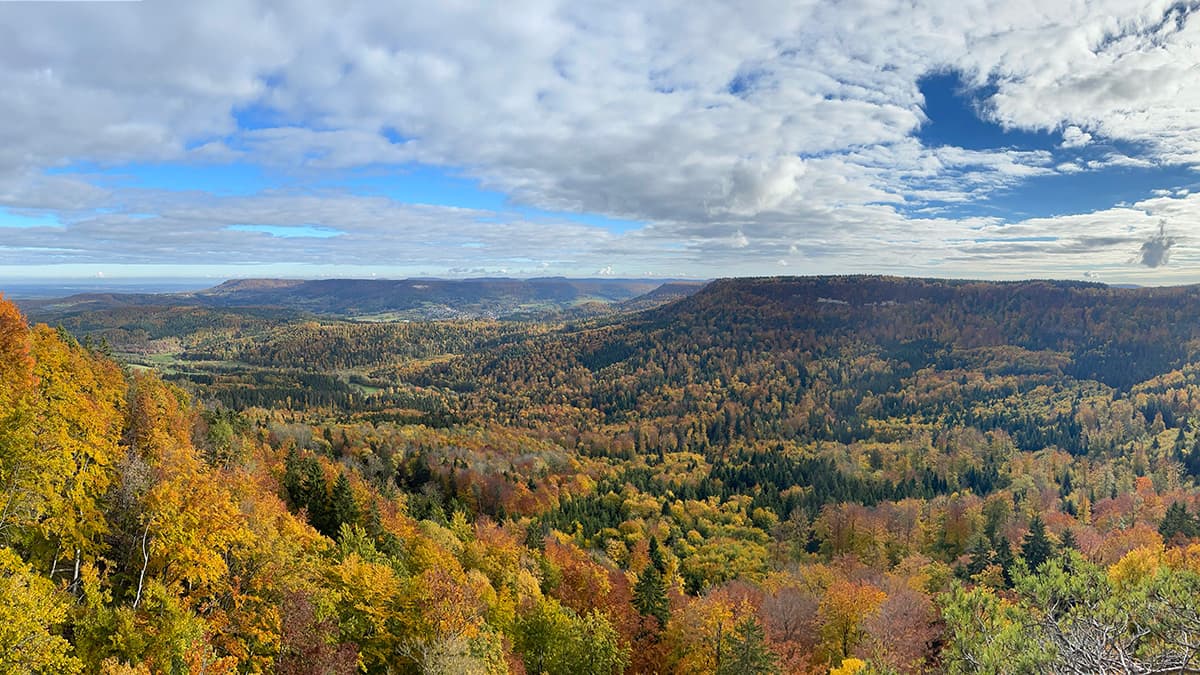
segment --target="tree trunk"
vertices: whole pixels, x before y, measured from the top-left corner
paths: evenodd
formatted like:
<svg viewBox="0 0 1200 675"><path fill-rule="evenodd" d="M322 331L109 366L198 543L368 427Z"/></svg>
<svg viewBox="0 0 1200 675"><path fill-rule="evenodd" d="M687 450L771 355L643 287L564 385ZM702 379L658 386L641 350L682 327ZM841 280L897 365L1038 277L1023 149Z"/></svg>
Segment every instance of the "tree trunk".
<svg viewBox="0 0 1200 675"><path fill-rule="evenodd" d="M149 524L147 524L143 536L142 541L143 565L139 575L138 585L133 607L135 610L138 606L143 592L144 580L148 568L149 558L147 544L148 538Z"/></svg>

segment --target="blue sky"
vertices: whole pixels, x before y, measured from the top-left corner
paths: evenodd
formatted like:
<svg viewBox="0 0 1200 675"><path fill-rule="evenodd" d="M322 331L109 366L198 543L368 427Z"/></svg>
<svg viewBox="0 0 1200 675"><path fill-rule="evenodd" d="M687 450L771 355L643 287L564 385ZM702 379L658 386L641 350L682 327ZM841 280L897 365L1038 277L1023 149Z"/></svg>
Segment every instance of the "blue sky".
<svg viewBox="0 0 1200 675"><path fill-rule="evenodd" d="M934 202L940 213L955 217L994 216L1009 222L1103 210L1153 197L1156 190L1195 190L1200 183L1200 176L1190 165L1181 163L1159 163L1147 158L1146 166L1114 165L1076 171L1060 171L1033 177L969 203ZM948 146L980 151L1044 152L1050 156L1052 165L1075 163L1085 167L1088 162L1102 162L1112 154L1128 157L1153 157L1146 149L1129 142L1095 140L1085 146L1064 148L1061 133L1007 127L988 117L987 98L995 93L992 87L970 87L957 72L937 72L922 78L918 83L924 102L921 107L928 119L915 134L922 144L931 147Z"/></svg>
<svg viewBox="0 0 1200 675"><path fill-rule="evenodd" d="M7 121L0 133L0 279L285 276L624 276L701 277L852 272L983 278L1056 277L1153 284L1200 282L1200 196L1200 22L1187 7L1169 2L933 2L907 8L764 2L664 2L628 7L557 2L514 8L481 3L419 8L351 2L296 9L285 4L222 2L204 8L146 3L0 3L0 99Z"/></svg>

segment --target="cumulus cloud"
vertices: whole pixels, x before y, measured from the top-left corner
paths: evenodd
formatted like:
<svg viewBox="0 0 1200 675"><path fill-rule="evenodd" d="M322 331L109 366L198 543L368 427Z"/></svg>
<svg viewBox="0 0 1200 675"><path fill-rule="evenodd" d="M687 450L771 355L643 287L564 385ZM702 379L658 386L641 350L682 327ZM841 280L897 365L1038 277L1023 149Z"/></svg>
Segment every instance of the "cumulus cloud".
<svg viewBox="0 0 1200 675"><path fill-rule="evenodd" d="M0 208L53 213L64 225L9 229L0 242L0 264L299 261L429 264L431 271L521 269L582 273L609 268L666 270L709 276L713 264L730 274L769 271L802 240L806 269L1003 275L1019 260L1039 274L1078 274L1084 264L1128 265L1132 247L1146 270L1194 258L1185 232L1200 221L1191 195L1167 192L1134 206L1015 222L1006 214L941 217L947 205L972 205L1047 176L1200 162L1200 25L1187 5L1172 2L947 0L899 7L886 3L671 1L636 7L545 0L519 7L483 4L388 5L359 0L313 6L263 0L215 0L204 3L0 3ZM522 210L425 207L338 187L349 170L431 165L506 195L511 204L556 212L593 213L646 223L623 235L561 217L532 222ZM1048 149L927 147L916 135L928 121L918 81L931 72L958 71L980 96L980 114L1008 129L1062 134ZM127 163L251 164L277 176L270 188L245 196L131 186L112 179ZM227 229L237 225L334 228L344 235L318 240ZM1170 221L1173 236L1137 237L1161 217ZM1139 151L1104 150L1112 140Z"/></svg>
<svg viewBox="0 0 1200 675"><path fill-rule="evenodd" d="M1175 239L1166 235L1166 228L1165 223L1160 225L1159 231L1149 239L1142 243L1139 255L1141 264L1147 267L1156 268L1167 263L1169 259L1171 250L1175 243Z"/></svg>
<svg viewBox="0 0 1200 675"><path fill-rule="evenodd" d="M741 215L753 215L766 211L776 209L797 193L800 187L798 180L805 172L804 163L799 158L786 156L767 161L744 161L735 166L732 173L729 191L725 201L730 212Z"/></svg>
<svg viewBox="0 0 1200 675"><path fill-rule="evenodd" d="M1066 148L1076 148L1086 146L1092 142L1092 135L1084 131L1077 126L1072 125L1065 128L1062 133L1062 140L1061 147Z"/></svg>

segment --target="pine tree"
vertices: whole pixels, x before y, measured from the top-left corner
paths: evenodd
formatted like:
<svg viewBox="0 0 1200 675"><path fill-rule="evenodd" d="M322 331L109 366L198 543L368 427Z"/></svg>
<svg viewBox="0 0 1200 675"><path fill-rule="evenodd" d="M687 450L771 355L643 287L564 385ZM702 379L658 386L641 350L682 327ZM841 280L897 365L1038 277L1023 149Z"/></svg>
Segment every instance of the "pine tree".
<svg viewBox="0 0 1200 675"><path fill-rule="evenodd" d="M289 449L285 459L285 472L283 480L286 501L291 509L296 510L304 506L302 494L303 480L299 458L294 446Z"/></svg>
<svg viewBox="0 0 1200 675"><path fill-rule="evenodd" d="M747 616L736 624L731 634L725 637L723 641L721 657L717 665L716 675L764 675L777 672L775 656L766 646L763 627L751 616Z"/></svg>
<svg viewBox="0 0 1200 675"><path fill-rule="evenodd" d="M648 564L642 571L634 588L633 604L640 614L657 618L660 629L666 626L669 619L669 607L666 592L666 585L662 574L654 564Z"/></svg>
<svg viewBox="0 0 1200 675"><path fill-rule="evenodd" d="M301 462L303 466L300 492L302 497L301 504L307 509L309 523L315 528L327 536L332 537L336 535L337 529L332 520L327 483L319 462L315 458L309 457Z"/></svg>
<svg viewBox="0 0 1200 675"><path fill-rule="evenodd" d="M349 481L344 473L340 473L332 488L331 500L332 520L331 525L335 528L340 530L341 525L346 524L354 525L358 523L360 512L351 489Z"/></svg>
<svg viewBox="0 0 1200 675"><path fill-rule="evenodd" d="M983 536L978 536L973 539L971 544L967 551L969 559L965 566L961 568L961 575L967 579L984 571L992 561L992 553L989 544Z"/></svg>
<svg viewBox="0 0 1200 675"><path fill-rule="evenodd" d="M994 547L995 551L994 560L1001 568L1004 580L1007 587L1011 587L1013 582L1011 575L1011 571L1014 560L1011 546L1007 538L1001 537Z"/></svg>
<svg viewBox="0 0 1200 675"><path fill-rule="evenodd" d="M1064 498L1070 495L1073 489L1070 470L1064 472L1060 484L1059 495Z"/></svg>
<svg viewBox="0 0 1200 675"><path fill-rule="evenodd" d="M656 537L651 537L649 547L649 559L652 565L658 570L660 574L665 574L666 570L666 562Z"/></svg>
<svg viewBox="0 0 1200 675"><path fill-rule="evenodd" d="M1060 541L1060 550L1064 555L1070 550L1078 550L1078 545L1072 530L1068 528L1063 531Z"/></svg>
<svg viewBox="0 0 1200 675"><path fill-rule="evenodd" d="M1039 515L1035 515L1031 518L1029 531L1025 536L1022 547L1022 554L1030 571L1036 571L1053 553L1050 541L1046 533L1045 526Z"/></svg>
<svg viewBox="0 0 1200 675"><path fill-rule="evenodd" d="M1065 555L1068 550L1079 550L1079 542L1076 542L1075 538L1075 534L1069 527L1062 531L1062 537L1058 546L1058 547Z"/></svg>
<svg viewBox="0 0 1200 675"><path fill-rule="evenodd" d="M1177 500L1169 506L1159 527L1159 532L1165 541L1172 542L1189 539L1196 536L1199 529L1196 520L1188 511L1185 505Z"/></svg>

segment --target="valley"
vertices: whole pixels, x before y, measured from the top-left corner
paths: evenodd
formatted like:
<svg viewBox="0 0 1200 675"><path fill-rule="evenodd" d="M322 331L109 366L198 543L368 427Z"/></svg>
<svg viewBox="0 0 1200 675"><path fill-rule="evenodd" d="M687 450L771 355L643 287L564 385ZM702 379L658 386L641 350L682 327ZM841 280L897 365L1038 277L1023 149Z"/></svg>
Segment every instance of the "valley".
<svg viewBox="0 0 1200 675"><path fill-rule="evenodd" d="M103 431L115 452L89 506L111 523L77 548L118 609L134 592L138 533L166 548L168 515L119 515L138 444L139 425L167 424L206 480L249 482L203 488L280 509L274 526L305 530L308 552L291 581L264 580L257 602L284 609L297 592L316 606L327 649L353 651L366 671L434 671L440 657L486 669L573 672L599 641L611 650L598 672L822 672L860 662L871 672L960 672L1021 657L1051 668L1072 644L1050 625L1081 612L1113 621L1110 631L1132 630L1110 602L1152 588L1165 595L1141 620L1163 631L1121 647L1147 661L1191 658L1186 626L1175 624L1200 576L1192 567L1200 469L1200 290L1194 287L1129 289L1066 282L971 282L874 277L722 279L661 304L585 317L379 321L273 306L219 307L169 303L170 297L109 297L102 306L55 303L26 306L32 319L58 319L61 328L34 330L35 371L53 366L37 349L65 350L80 367L111 371L109 357L124 363L132 400L115 383L104 390L126 421ZM193 554L222 556L203 578L152 576L186 619L205 626L230 598L240 544L201 537ZM12 522L29 552L83 600L60 537L48 532L49 501L31 522ZM230 664L282 664L286 651L187 642ZM474 598L415 609L405 603L446 583ZM1097 578L1109 595L1091 598L1055 575L1068 568ZM97 646L84 663L153 658ZM1062 617L1037 610L1045 592L1072 598ZM409 622L453 609L456 629ZM143 390L173 400L170 413L140 404ZM978 626L964 617L986 609L1008 625ZM742 670L726 671L716 658L740 649ZM329 575L382 575L341 588ZM162 481L186 478L147 455ZM542 660L583 638L557 667ZM83 381L74 395L92 401L102 393ZM426 652L391 652L416 639ZM254 527L230 512L230 527Z"/></svg>

